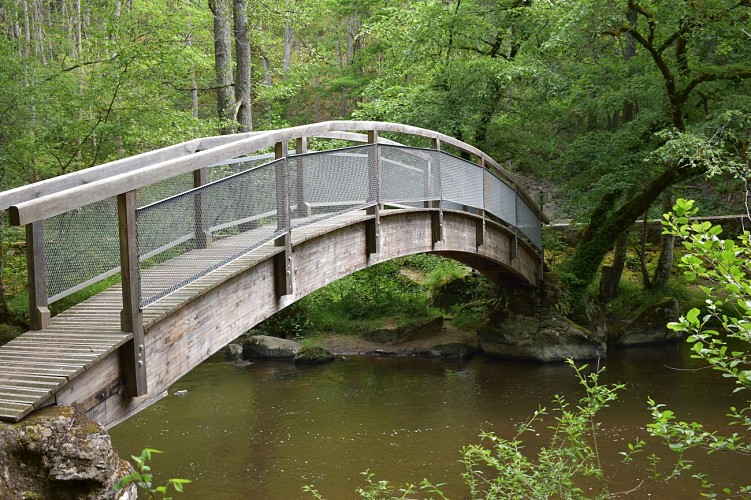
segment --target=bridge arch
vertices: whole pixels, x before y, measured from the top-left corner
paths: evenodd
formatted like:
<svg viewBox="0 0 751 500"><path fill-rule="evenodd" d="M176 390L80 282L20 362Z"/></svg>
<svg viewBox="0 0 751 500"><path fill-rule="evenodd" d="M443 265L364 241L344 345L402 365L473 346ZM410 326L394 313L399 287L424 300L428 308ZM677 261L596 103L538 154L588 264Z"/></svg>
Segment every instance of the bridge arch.
<svg viewBox="0 0 751 500"><path fill-rule="evenodd" d="M538 286L542 272L540 225L545 218L535 204L502 167L476 148L439 133L404 125L376 122L328 122L290 129L197 140L0 194L0 208L10 207L12 223L26 225L33 326L40 331L0 349L0 371L25 387L43 377L45 391L18 389L0 397L0 418L16 421L32 409L47 404L73 404L105 425L113 424L163 396L173 382L236 337L289 304L331 282L373 264L416 253L433 252L464 262L495 279L517 286ZM121 270L122 283L51 319L47 303ZM307 140L315 136L362 142L366 145L325 151L307 151ZM413 135L430 139L430 148L406 147L378 136L381 131ZM107 251L108 259L68 281L65 269L76 270ZM32 356L43 356L44 349L60 349L53 365ZM441 150L445 143L471 159L462 158ZM272 145L274 154L247 156ZM288 151L288 142L295 140L295 152Z"/></svg>

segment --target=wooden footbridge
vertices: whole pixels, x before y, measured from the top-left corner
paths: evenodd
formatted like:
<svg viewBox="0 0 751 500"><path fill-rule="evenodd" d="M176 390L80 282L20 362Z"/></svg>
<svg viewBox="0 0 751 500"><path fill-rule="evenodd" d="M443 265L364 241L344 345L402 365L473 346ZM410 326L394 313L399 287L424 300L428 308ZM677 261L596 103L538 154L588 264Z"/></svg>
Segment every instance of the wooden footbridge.
<svg viewBox="0 0 751 500"><path fill-rule="evenodd" d="M281 130L198 139L0 193L0 209L9 209L11 224L25 226L32 330L0 348L0 419L13 422L46 405L72 404L104 425L114 425L165 395L169 385L242 333L289 304L331 282L373 264L414 253L433 252L464 262L494 279L521 286L537 286L541 280L542 258L541 225L545 216L503 168L478 149L437 132L399 124L376 122L333 121ZM116 284L52 318L48 305L105 279ZM388 133L402 142L388 140L379 134Z"/></svg>

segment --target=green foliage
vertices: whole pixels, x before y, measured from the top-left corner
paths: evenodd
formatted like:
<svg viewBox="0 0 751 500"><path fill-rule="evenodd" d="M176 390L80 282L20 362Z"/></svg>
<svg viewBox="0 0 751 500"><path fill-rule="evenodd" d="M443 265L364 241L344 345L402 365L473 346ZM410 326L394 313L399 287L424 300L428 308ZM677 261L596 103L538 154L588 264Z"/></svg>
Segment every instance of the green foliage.
<svg viewBox="0 0 751 500"><path fill-rule="evenodd" d="M173 478L168 480L164 485L158 486L154 486L153 481L153 475L151 468L148 464L151 460L152 454L163 453L159 450L148 448L144 448L139 456L131 456L135 471L127 475L118 481L115 486L116 491L121 490L131 484L135 484L140 491L146 494L149 499L161 498L163 500L169 500L173 497L167 497L170 487L177 493L183 493L184 485L192 482L187 479Z"/></svg>
<svg viewBox="0 0 751 500"><path fill-rule="evenodd" d="M680 239L687 252L680 260L687 281L702 281L700 287L707 297L704 312L694 307L677 321L668 325L671 329L689 334L687 341L692 344L693 357L704 360L724 377L734 380L736 385L735 392L751 389L751 357L748 352L751 341L751 234L747 231L734 240L720 238L723 229L708 222L690 222L688 218L696 212L693 200L678 199L672 212L665 215L664 230ZM728 416L732 424L744 429L745 433L722 434L708 430L701 423L680 421L672 411L650 399L649 403L652 414L652 423L648 425L650 433L663 439L670 449L678 453L676 471L689 470L692 464L684 459L684 453L691 448L705 449L712 452L721 450L747 454L751 452L751 446L747 434L751 429L751 403L741 408L731 407ZM706 475L698 474L706 496L715 497L714 485L710 483ZM738 311L734 316L722 312L730 304ZM744 486L737 493L742 496L751 493L751 486ZM729 347L730 340L743 347Z"/></svg>
<svg viewBox="0 0 751 500"><path fill-rule="evenodd" d="M578 367L569 360L585 393L576 403L570 403L561 396L556 396L553 409L540 408L528 419L520 425L516 434L508 440L490 432L481 433L482 442L466 446L462 451L465 470L462 477L469 491L468 498L477 499L516 498L564 498L568 499L605 498L619 495L608 491L608 478L600 460L597 442L600 425L597 418L601 411L617 400L619 392L625 387L621 384L603 385L600 380L603 369L589 371L586 365ZM371 471L365 471L366 485L356 490L363 499L394 499L413 498L419 494L424 498L445 498L437 486L424 479L418 489L412 483L398 489L386 480L375 481ZM537 448L528 447L523 440L526 436L539 434L535 427L543 425L545 418L554 416L551 424L546 427L550 437L548 444ZM635 456L642 451L644 443L640 438L627 445L627 450L620 453L622 463L632 462ZM312 485L302 488L319 500L325 498ZM593 493L592 484L601 485L601 490Z"/></svg>
<svg viewBox="0 0 751 500"><path fill-rule="evenodd" d="M367 469L362 475L366 478L366 486L356 488L356 493L362 498L368 500L406 500L414 497L418 490L432 498L447 499L440 490L440 485L434 485L425 479L420 483L419 488L413 484L408 484L402 487L397 488L387 480L374 480L375 475ZM312 485L307 485L302 488L303 492L309 493L318 500L324 500L323 495Z"/></svg>
<svg viewBox="0 0 751 500"><path fill-rule="evenodd" d="M265 334L285 338L305 336L318 332L345 334L359 333L375 327L388 318L395 318L404 325L434 317L441 313L429 305L431 290L452 279L467 274L468 268L452 260L428 254L421 254L385 262L365 269L336 281L294 303L255 327ZM485 293L481 288L480 296Z"/></svg>
<svg viewBox="0 0 751 500"><path fill-rule="evenodd" d="M547 408L540 408L525 422L520 426L517 434L510 439L501 438L493 433L483 433L482 438L487 444L470 445L464 448L463 459L466 469L463 476L473 498L592 498L592 494L585 486L589 477L603 483L603 490L594 497L607 497L605 474L600 462L596 436L600 424L594 420L598 413L617 399L618 392L624 388L623 384L603 385L598 381L603 369L586 374L586 365L579 367L569 361L586 393L576 404L570 404L561 396L555 397L555 424L549 427L552 432L549 444L539 449L535 457L528 456L528 452L522 439L525 434L536 433L534 426L542 423L542 419L549 414ZM630 461L635 453L639 452L643 444L642 440L636 440L623 455L624 461Z"/></svg>

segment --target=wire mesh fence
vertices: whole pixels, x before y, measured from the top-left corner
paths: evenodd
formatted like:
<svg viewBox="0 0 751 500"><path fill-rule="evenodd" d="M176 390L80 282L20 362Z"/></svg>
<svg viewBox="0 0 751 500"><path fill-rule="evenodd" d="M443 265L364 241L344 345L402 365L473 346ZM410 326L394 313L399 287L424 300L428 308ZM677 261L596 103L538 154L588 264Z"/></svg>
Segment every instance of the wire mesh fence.
<svg viewBox="0 0 751 500"><path fill-rule="evenodd" d="M288 162L289 172L289 197L291 208L292 228L296 228L340 213L363 208L375 202L375 193L371 194L369 190L369 175L375 162L375 146L360 146L329 152L316 152L290 157Z"/></svg>
<svg viewBox="0 0 751 500"><path fill-rule="evenodd" d="M463 209L468 208L483 209L483 170L481 166L468 161L442 152L440 160L441 190L441 200L453 208Z"/></svg>
<svg viewBox="0 0 751 500"><path fill-rule="evenodd" d="M374 205L425 207L440 201L444 208L486 213L501 222L516 227L540 251L542 247L541 223L537 214L506 181L479 165L447 153L429 149L388 145L366 145L321 152L312 152L277 160L270 154L235 159L207 168L203 177L185 174L142 188L137 193L137 231L142 308L288 231L346 212ZM112 198L45 220L45 252L48 295L51 302L119 271L119 236L116 198ZM159 273L142 272L159 265Z"/></svg>
<svg viewBox="0 0 751 500"><path fill-rule="evenodd" d="M286 230L279 222L277 210L276 181L276 170L286 162L282 159L229 176L137 210L138 249L141 275L141 308L224 265L269 241ZM162 264L159 273L143 273L147 269Z"/></svg>
<svg viewBox="0 0 751 500"><path fill-rule="evenodd" d="M51 218L44 221L44 243L47 290L49 301L53 302L87 286L118 273L120 262L117 205L115 197L76 209Z"/></svg>
<svg viewBox="0 0 751 500"><path fill-rule="evenodd" d="M440 199L440 181L439 158L441 154L437 151L424 149L389 146L380 146L380 157L381 189L380 202L385 203L403 204L407 205Z"/></svg>

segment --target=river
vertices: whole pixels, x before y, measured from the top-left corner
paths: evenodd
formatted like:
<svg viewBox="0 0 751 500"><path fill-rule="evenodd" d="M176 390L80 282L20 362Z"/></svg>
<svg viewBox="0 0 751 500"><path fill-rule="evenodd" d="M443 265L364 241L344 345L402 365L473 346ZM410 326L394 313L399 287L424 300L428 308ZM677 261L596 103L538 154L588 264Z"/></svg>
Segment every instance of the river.
<svg viewBox="0 0 751 500"><path fill-rule="evenodd" d="M216 356L190 372L172 387L172 391L188 390L184 397L171 395L111 430L113 442L122 455L137 454L145 446L165 451L151 462L159 478L180 477L194 480L177 499L280 499L313 498L301 490L303 485L314 484L327 499L356 498L355 488L364 484L362 472L368 469L377 477L400 485L427 477L435 483L447 483L440 489L451 498L465 498L468 493L461 480L461 446L478 442L480 430L493 431L504 437L513 437L516 426L540 405L550 408L553 395L562 394L571 402L583 395L571 367L495 360L480 356L466 362L403 358L347 358L325 366L297 367L287 362L257 362L240 368ZM740 395L731 396L732 384L691 358L684 344L616 351L607 359L605 381L627 384L618 401L602 414L603 427L598 434L598 446L607 475L612 477L610 491L628 491L645 479L647 451L635 466L619 466L617 453L638 436L646 438L647 396L669 405L683 419L700 421L715 429L727 430L725 415L731 405L744 404ZM751 483L751 458L717 452L708 459L698 452L696 469L708 473L717 483ZM635 491L628 498L699 498L697 482L687 475L666 485L654 485ZM526 438L530 450L543 443L546 423ZM668 454L664 454L663 468L667 467ZM662 451L656 443L648 449Z"/></svg>

